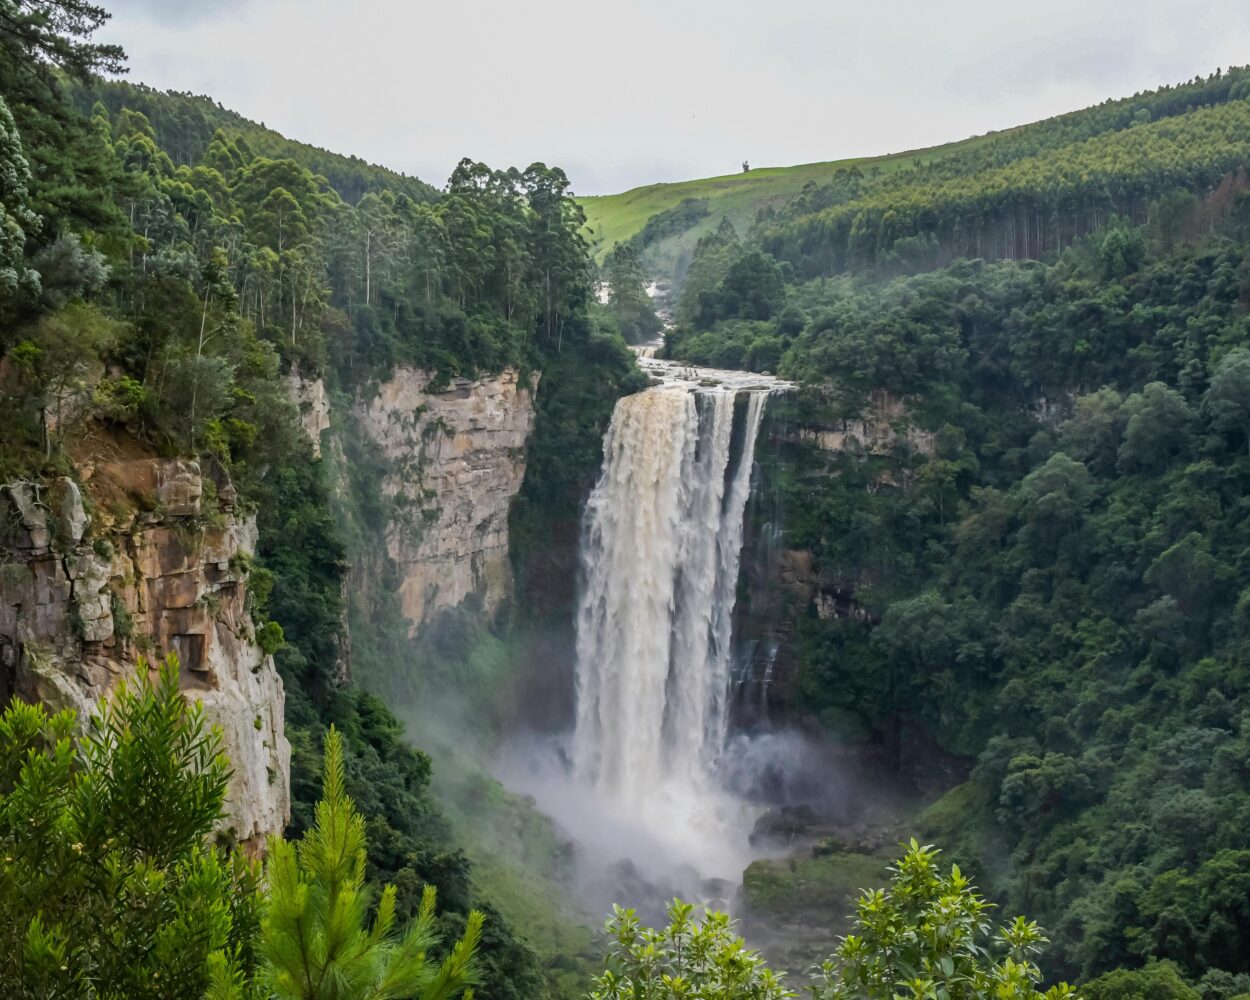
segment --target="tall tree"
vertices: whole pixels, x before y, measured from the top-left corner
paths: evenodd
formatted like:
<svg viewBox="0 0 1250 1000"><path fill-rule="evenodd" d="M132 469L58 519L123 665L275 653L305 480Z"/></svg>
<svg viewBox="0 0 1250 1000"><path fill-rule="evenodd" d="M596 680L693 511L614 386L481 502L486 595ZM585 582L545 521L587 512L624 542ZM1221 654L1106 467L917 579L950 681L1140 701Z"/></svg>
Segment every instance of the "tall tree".
<svg viewBox="0 0 1250 1000"><path fill-rule="evenodd" d="M365 882L366 824L346 792L342 737L332 726L326 737L322 797L316 808L314 825L298 845L276 838L270 842L265 874L270 893L262 925L261 949L265 966L253 983L225 955L219 956L209 1000L240 1000L244 997L271 997L288 1000L446 1000L461 992L468 998L477 975L475 957L482 929L482 914L470 912L464 934L441 964L431 960L430 951L437 943L434 887L426 886L417 918L401 931L396 926L396 887L386 885L369 920L372 895Z"/></svg>
<svg viewBox="0 0 1250 1000"><path fill-rule="evenodd" d="M630 244L617 244L605 263L604 277L609 289L608 301L623 337L630 343L637 343L655 336L662 327L647 291L647 276L637 252Z"/></svg>
<svg viewBox="0 0 1250 1000"><path fill-rule="evenodd" d="M54 239L63 224L88 224L120 238L120 214L110 196L121 177L113 159L99 146L86 120L76 113L65 96L63 77L86 82L95 73L124 73L126 56L118 45L97 43L91 37L111 16L102 6L77 0L0 0L0 94L4 94L30 153L32 172L31 197L34 209L46 219L45 234Z"/></svg>
<svg viewBox="0 0 1250 1000"><path fill-rule="evenodd" d="M39 220L28 204L29 166L23 151L21 137L6 102L0 96L0 317L11 309L21 298L35 295L39 287L38 273L28 266L25 256L26 241L38 228Z"/></svg>

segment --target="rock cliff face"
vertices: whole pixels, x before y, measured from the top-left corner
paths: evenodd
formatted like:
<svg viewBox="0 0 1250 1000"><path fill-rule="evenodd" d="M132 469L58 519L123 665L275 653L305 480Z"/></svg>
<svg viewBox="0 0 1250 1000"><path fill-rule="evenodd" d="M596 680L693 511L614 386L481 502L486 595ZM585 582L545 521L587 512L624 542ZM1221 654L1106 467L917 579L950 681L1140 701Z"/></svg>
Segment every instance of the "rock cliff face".
<svg viewBox="0 0 1250 1000"><path fill-rule="evenodd" d="M824 451L837 453L850 452L857 454L888 455L902 447L922 455L933 455L935 443L934 434L914 426L908 418L908 412L902 401L885 392L873 393L869 407L858 419L838 421L837 424L796 428L796 435L800 440L812 443Z"/></svg>
<svg viewBox="0 0 1250 1000"><path fill-rule="evenodd" d="M293 367L287 377L288 388L292 399L298 407L300 424L311 443L314 456L321 457L321 433L330 427L330 404L324 381L320 378L305 378L297 367Z"/></svg>
<svg viewBox="0 0 1250 1000"><path fill-rule="evenodd" d="M888 461L908 454L933 456L936 446L935 434L915 426L903 401L884 392L877 392L856 418L831 420L817 407L780 404L767 413L756 455L762 469L748 512L742 560L744 587L735 612L735 635L739 637L740 675L744 681L739 703L739 720L747 725L758 723L767 706L768 686L784 688L797 667L794 634L800 623L809 618L871 621L869 612L855 595L863 581L818 565L811 551L787 545L787 514L773 488L779 477L801 468L805 481L814 482L822 475L836 476L838 460L845 457L861 462L874 461L870 491L911 489L911 473L906 463Z"/></svg>
<svg viewBox="0 0 1250 1000"><path fill-rule="evenodd" d="M65 477L45 486L19 482L0 486L0 703L16 696L78 710L82 718L144 657L151 661L171 652L180 656L182 689L203 703L208 719L219 727L234 772L228 792L226 825L238 840L257 850L267 834L281 832L289 816L289 748L283 726L284 692L272 660L258 647L246 601L247 572L256 541L255 520L235 510L233 488L224 477L213 483L195 462L141 458L84 465L78 474L83 486Z"/></svg>
<svg viewBox="0 0 1250 1000"><path fill-rule="evenodd" d="M534 421L533 401L540 377L523 378L514 370L476 380L454 379L448 387L431 388L431 373L401 368L366 402L357 407L357 417L366 435L378 446L389 467L383 479L383 494L392 502L386 549L402 575L400 589L403 612L414 632L438 610L457 605L471 595L479 596L488 615L494 613L513 590L509 557L508 514L525 474L525 446Z"/></svg>

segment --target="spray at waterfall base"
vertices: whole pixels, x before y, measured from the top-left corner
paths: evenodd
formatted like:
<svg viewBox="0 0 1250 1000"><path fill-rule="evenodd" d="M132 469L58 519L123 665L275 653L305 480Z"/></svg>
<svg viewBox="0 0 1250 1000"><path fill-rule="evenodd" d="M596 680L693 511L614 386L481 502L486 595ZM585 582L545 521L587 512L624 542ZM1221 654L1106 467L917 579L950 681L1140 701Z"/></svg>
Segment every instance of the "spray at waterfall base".
<svg viewBox="0 0 1250 1000"><path fill-rule="evenodd" d="M499 774L508 785L528 794L574 838L585 895L592 906L624 901L651 913L675 893L728 907L747 862L763 853L751 836L761 815L790 791L790 775L815 765L813 748L797 733L731 734L733 618L755 447L769 394L786 385L764 376L686 368L649 358L642 361L656 379L652 389L619 400L605 441L603 471L585 509L581 549L582 575L577 627L577 709L573 733L565 739L511 744Z"/></svg>

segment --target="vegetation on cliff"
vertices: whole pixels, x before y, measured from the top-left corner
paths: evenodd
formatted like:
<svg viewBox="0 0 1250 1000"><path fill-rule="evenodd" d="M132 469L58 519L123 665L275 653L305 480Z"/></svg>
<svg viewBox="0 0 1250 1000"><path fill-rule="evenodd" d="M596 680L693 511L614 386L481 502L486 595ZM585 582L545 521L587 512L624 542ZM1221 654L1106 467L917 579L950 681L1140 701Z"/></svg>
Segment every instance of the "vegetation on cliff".
<svg viewBox="0 0 1250 1000"><path fill-rule="evenodd" d="M724 223L699 242L667 349L692 361L779 371L805 386L773 414L806 432L784 436L761 460L786 530L784 545L812 553L820 588L841 595L843 613L797 619L788 706L853 739L869 734L901 776L932 786L935 756L970 778L916 822L982 871L993 898L1034 914L1052 930L1058 970L1082 979L1162 961L1207 997L1244 991L1250 951L1244 900L1250 779L1246 771L1246 500L1250 482L1250 196L1239 122L1250 110L1243 69L996 136L950 159L874 180L848 175L740 234ZM864 439L859 420L874 425L882 440Z"/></svg>
<svg viewBox="0 0 1250 1000"><path fill-rule="evenodd" d="M286 684L292 760L293 834L312 829L324 737L333 723L343 735L347 791L358 803L368 831L367 879L395 883L397 917L419 916L429 886L439 890L435 923L448 937L463 934L475 905L489 917L479 953L480 992L489 997L542 997L554 989L534 953L479 893L429 790L431 760L404 740L403 728L383 704L343 677L347 654L344 593L355 528L385 531L384 499L368 489L377 471L364 458L340 502L327 464L312 455L288 388L288 374L323 379L340 402L403 363L428 369L442 379L512 368L550 368L547 418L534 438L535 468L548 470L535 494L576 505L562 476L585 478L585 468L557 469L556 448L589 456L603 429L570 408L592 392L600 410L633 376L632 360L595 303L581 217L562 171L542 165L499 171L465 160L440 192L412 178L290 141L199 98L102 81L92 74L122 68L122 51L91 41L107 13L92 4L0 2L0 284L0 482L72 474L77 463L136 441L146 451L192 457L236 488L244 511L256 511L261 538L248 583L258 638L275 657ZM355 656L396 664L412 656L384 566Z"/></svg>

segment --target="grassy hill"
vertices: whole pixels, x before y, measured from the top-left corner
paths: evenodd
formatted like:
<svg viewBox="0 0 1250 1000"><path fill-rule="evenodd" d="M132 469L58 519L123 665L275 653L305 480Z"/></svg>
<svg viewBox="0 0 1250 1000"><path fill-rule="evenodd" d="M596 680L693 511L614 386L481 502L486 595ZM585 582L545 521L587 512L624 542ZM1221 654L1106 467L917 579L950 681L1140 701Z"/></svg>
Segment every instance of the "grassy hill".
<svg viewBox="0 0 1250 1000"><path fill-rule="evenodd" d="M650 218L674 209L686 199L707 199L709 214L689 229L665 238L647 249L648 263L659 272L670 272L684 252L691 252L699 236L719 224L722 217L728 217L741 234L750 228L761 208L777 208L799 195L808 183L826 183L840 170L857 166L861 171L887 173L913 162L916 157L927 158L948 154L978 141L979 137L922 150L907 151L877 157L855 158L783 167L754 168L749 172L678 182L647 185L618 194L578 198L587 216L587 227L597 261L601 261L616 243L626 241L640 233Z"/></svg>
<svg viewBox="0 0 1250 1000"><path fill-rule="evenodd" d="M1239 155L1240 113L1219 114L1212 109L1243 102L1250 94L1250 71L1238 68L1008 129L932 147L882 156L769 168L711 178L645 186L619 194L580 199L596 256L601 261L616 243L633 240L649 270L658 277L681 279L698 238L727 218L744 237L762 211L770 216L762 242L776 255L790 259L810 255L817 244L866 238L851 235L852 225L870 224L874 256L902 236L917 235L952 242L942 229L979 216L987 227L1008 223L996 245L973 256L1033 256L1038 233L1052 215L1064 213L1058 243L1085 227L1084 213L1095 219L1108 212L1134 216L1141 207L1134 201L1173 187L1211 187L1211 171L1224 172ZM1183 155L1185 147L1217 145L1228 155L1208 170ZM1015 221L999 218L1023 203L1048 217L1017 235ZM1130 163L1151 163L1159 177L1128 177ZM835 273L847 264L841 259L819 262L822 273ZM1092 184L1110 196L1098 199L1085 189ZM977 192L984 204L968 204L967 191Z"/></svg>

